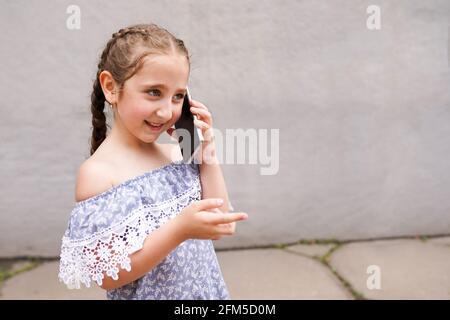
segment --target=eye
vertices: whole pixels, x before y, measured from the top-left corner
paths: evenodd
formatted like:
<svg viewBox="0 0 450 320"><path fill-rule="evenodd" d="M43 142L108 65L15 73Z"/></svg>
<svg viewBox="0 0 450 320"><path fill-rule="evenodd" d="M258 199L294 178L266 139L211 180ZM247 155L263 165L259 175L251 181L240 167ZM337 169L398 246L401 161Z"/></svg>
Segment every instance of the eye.
<svg viewBox="0 0 450 320"><path fill-rule="evenodd" d="M159 94L155 96L158 96L160 95L160 91L156 89L151 89L153 90L149 90L148 93L150 96L154 96L154 95L150 93L158 92L157 93Z"/></svg>
<svg viewBox="0 0 450 320"><path fill-rule="evenodd" d="M178 96L179 97L178 100L182 100L180 101L184 100L184 96L186 95L183 94L177 94L176 97Z"/></svg>

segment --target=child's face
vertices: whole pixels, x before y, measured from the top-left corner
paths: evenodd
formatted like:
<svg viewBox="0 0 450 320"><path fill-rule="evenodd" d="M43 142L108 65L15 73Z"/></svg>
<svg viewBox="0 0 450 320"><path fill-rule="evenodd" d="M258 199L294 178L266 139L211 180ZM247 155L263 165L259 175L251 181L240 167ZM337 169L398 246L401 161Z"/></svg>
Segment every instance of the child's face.
<svg viewBox="0 0 450 320"><path fill-rule="evenodd" d="M189 66L186 58L180 55L151 55L144 58L144 63L142 67L138 72L125 82L124 87L117 105L117 112L123 125L135 136L139 139L147 143L155 141L158 137L175 123L181 115L182 106L189 75ZM145 121L153 123L164 124L158 131L152 130Z"/></svg>

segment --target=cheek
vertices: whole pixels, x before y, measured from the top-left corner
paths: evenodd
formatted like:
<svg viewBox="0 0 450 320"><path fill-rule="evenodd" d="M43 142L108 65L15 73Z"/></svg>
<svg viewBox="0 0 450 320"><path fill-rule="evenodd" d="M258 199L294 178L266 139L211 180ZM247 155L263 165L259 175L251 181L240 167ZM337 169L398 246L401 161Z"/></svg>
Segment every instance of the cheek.
<svg viewBox="0 0 450 320"><path fill-rule="evenodd" d="M130 122L141 122L148 117L148 115L152 112L151 107L148 102L144 99L140 99L136 98L132 99L130 98L124 101L122 110L123 110L122 114L124 118L125 118Z"/></svg>
<svg viewBox="0 0 450 320"><path fill-rule="evenodd" d="M173 125L178 119L179 119L181 115L182 109L181 107L174 109L172 116L172 120L171 121Z"/></svg>
<svg viewBox="0 0 450 320"><path fill-rule="evenodd" d="M150 106L146 106L141 104L142 105L137 105L134 109L134 117L135 117L137 121L142 121L147 118L148 118L152 111Z"/></svg>
<svg viewBox="0 0 450 320"><path fill-rule="evenodd" d="M146 113L144 108L140 107L132 106L126 106L123 111L122 114L123 118L124 118L129 122L139 122L143 121L146 117Z"/></svg>

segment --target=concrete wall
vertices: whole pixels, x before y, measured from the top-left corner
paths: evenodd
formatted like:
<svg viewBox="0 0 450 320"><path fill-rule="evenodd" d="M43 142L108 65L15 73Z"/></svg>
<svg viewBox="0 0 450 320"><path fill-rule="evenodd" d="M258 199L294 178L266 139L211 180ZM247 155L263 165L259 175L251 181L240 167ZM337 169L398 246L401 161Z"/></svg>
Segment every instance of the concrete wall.
<svg viewBox="0 0 450 320"><path fill-rule="evenodd" d="M125 26L139 22L156 22L187 42L193 59L190 86L193 97L207 105L213 114L216 127L222 130L226 128L280 129L279 148L279 172L275 175L260 175L261 164L224 164L223 169L234 208L249 213L251 219L239 225L237 236L215 242L217 247L244 246L320 238L352 239L424 234L450 234L450 90L449 56L450 4L449 0L359 1L354 0L330 1L144 1L12 1L0 0L0 86L1 106L0 129L1 144L0 165L0 256L36 255L55 256L59 253L60 240L74 203L75 173L89 153L90 124L89 99L98 56L112 33ZM381 7L381 30L368 30L366 8L373 3ZM66 29L67 6L77 4L81 10L81 30Z"/></svg>

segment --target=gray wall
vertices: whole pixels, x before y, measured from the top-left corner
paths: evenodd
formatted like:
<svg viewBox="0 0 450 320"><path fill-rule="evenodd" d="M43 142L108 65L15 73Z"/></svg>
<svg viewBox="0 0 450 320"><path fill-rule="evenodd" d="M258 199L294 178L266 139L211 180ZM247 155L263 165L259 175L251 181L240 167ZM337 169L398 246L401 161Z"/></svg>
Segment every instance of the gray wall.
<svg viewBox="0 0 450 320"><path fill-rule="evenodd" d="M360 1L352 0L330 1L120 1L0 1L0 20L1 65L0 78L1 111L0 198L0 256L36 255L55 256L59 253L60 240L74 203L75 176L78 166L88 157L90 132L89 97L98 57L109 36L121 27L138 22L154 22L163 26L185 41L193 57L190 86L193 97L205 103L213 113L216 127L223 130L229 128L280 129L279 172L275 175L260 175L260 164L222 165L234 209L247 212L251 219L239 225L236 236L215 242L217 247L247 246L319 238L353 239L425 234L450 234L450 126L449 59L450 1ZM81 30L68 30L66 9L71 3L81 7ZM366 7L372 4L381 6L381 30L368 30Z"/></svg>

